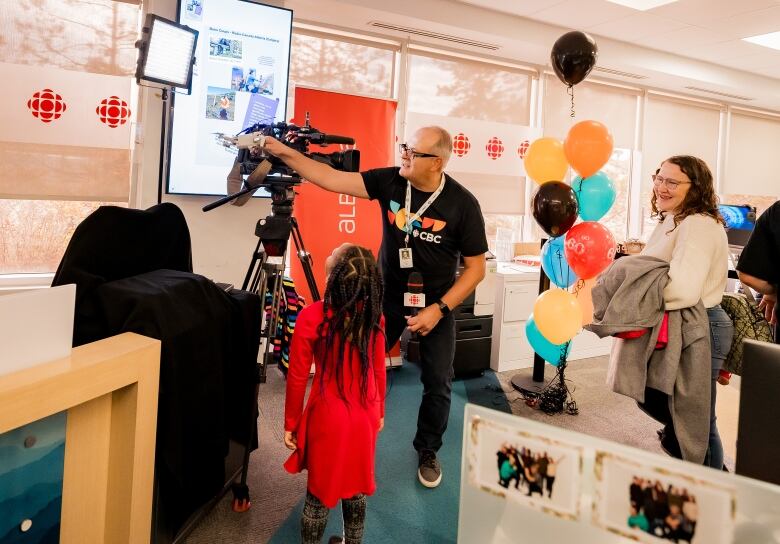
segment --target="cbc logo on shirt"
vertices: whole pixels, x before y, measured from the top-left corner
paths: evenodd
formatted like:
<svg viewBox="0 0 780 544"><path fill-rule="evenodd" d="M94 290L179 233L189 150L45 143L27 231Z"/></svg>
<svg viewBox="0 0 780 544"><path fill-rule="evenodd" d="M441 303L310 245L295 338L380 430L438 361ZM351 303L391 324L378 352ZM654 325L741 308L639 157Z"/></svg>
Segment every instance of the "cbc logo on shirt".
<svg viewBox="0 0 780 544"><path fill-rule="evenodd" d="M441 235L436 235L430 232L423 231L419 231L415 229L412 233L414 237L424 241L439 244L441 243Z"/></svg>

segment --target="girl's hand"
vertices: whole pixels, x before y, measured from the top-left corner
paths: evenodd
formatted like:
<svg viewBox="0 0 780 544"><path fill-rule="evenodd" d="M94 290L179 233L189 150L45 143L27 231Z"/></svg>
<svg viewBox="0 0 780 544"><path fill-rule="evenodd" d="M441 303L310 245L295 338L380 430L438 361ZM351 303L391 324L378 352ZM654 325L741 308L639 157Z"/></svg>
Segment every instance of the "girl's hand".
<svg viewBox="0 0 780 544"><path fill-rule="evenodd" d="M284 442L287 448L293 451L297 449L297 437L295 432L285 431L284 438Z"/></svg>
<svg viewBox="0 0 780 544"><path fill-rule="evenodd" d="M384 417L381 417L379 421L379 426L378 430L380 433L383 429L384 425Z"/></svg>

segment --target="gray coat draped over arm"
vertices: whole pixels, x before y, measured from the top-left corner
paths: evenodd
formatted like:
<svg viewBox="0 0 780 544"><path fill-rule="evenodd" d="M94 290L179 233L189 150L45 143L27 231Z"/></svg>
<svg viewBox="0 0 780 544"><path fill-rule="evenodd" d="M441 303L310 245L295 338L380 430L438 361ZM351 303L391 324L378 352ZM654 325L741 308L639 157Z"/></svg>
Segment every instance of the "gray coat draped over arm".
<svg viewBox="0 0 780 544"><path fill-rule="evenodd" d="M615 338L610 357L607 381L614 391L644 402L646 386L669 395L669 410L684 459L700 464L704 461L708 443L710 420L710 397L711 363L708 315L701 301L692 307L668 312L668 343L664 349L654 350L664 313L663 292L668 280L669 263L654 257L639 255L618 259L602 274L592 292L595 319L587 328L602 338L623 332L652 329L641 337L630 340Z"/></svg>

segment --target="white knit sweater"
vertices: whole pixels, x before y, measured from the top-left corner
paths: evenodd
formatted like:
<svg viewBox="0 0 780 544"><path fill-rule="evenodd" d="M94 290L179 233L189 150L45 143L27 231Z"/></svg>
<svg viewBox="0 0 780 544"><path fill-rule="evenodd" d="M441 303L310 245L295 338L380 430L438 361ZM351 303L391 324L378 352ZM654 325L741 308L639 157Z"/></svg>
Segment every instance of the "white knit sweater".
<svg viewBox="0 0 780 544"><path fill-rule="evenodd" d="M669 281L664 291L666 310L675 310L693 306L701 299L706 307L710 308L720 303L727 281L729 255L727 237L724 227L711 217L701 214L697 214L686 217L674 231L674 216L668 213L665 220L656 227L642 253L670 262Z"/></svg>

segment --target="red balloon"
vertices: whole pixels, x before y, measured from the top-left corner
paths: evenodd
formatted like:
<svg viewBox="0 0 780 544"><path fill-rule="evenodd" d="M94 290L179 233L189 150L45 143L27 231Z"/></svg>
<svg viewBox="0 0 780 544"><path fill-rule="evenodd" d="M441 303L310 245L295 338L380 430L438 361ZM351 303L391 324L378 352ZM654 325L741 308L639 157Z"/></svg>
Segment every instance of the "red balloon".
<svg viewBox="0 0 780 544"><path fill-rule="evenodd" d="M614 261L616 250L616 244L612 232L599 222L589 221L575 225L566 234L564 251L566 259L575 274L582 279L594 278L609 266Z"/></svg>

